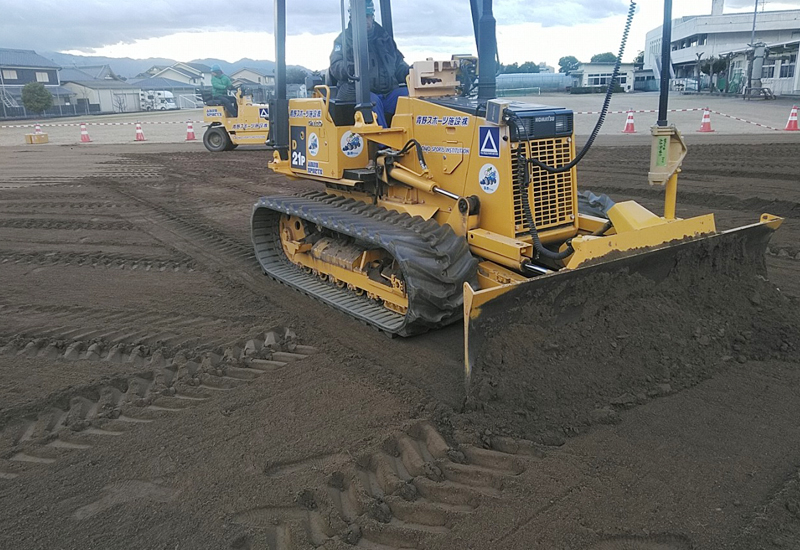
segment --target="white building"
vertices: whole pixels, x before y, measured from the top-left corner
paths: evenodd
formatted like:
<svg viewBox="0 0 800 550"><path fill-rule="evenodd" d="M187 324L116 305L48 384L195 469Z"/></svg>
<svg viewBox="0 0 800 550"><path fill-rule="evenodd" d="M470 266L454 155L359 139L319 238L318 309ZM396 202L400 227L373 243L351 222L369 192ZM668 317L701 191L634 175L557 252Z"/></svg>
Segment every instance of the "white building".
<svg viewBox="0 0 800 550"><path fill-rule="evenodd" d="M746 85L749 69L747 52L751 50L750 45L752 37L754 13L724 14L724 0L713 0L711 15L688 16L673 20L671 45L672 77L679 79L695 79L698 73L698 63L711 58L730 59L730 80ZM762 85L771 88L775 94L800 94L800 76L796 68L800 38L800 10L757 11L755 26L755 41L766 43L769 52L764 64ZM644 68L652 69L658 81L661 70L661 44L662 26L647 32L644 60Z"/></svg>
<svg viewBox="0 0 800 550"><path fill-rule="evenodd" d="M611 80L615 63L613 62L596 63L580 63L576 71L571 71L569 76L573 78L573 87L607 87ZM618 84L627 92L632 91L634 84L635 67L633 63L621 63L618 75Z"/></svg>

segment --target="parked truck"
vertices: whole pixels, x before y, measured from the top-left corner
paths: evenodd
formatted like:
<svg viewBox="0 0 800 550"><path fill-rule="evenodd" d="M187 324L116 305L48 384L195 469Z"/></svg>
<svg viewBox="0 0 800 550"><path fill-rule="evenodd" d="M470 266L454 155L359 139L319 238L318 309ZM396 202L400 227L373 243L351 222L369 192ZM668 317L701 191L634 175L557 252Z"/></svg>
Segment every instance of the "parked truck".
<svg viewBox="0 0 800 550"><path fill-rule="evenodd" d="M145 111L162 110L177 110L178 106L176 105L173 93L165 90L143 90L139 92L140 98L140 109Z"/></svg>

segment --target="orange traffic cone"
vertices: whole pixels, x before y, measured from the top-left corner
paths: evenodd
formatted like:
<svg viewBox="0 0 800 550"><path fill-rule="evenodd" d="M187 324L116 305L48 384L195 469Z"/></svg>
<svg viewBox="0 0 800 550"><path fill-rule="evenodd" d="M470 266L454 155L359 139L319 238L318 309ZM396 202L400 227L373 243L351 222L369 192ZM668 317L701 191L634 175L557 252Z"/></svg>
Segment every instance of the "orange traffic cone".
<svg viewBox="0 0 800 550"><path fill-rule="evenodd" d="M633 111L629 110L627 113L627 117L626 121L625 126L622 132L625 133L636 133L634 124L634 120Z"/></svg>
<svg viewBox="0 0 800 550"><path fill-rule="evenodd" d="M191 141L196 140L195 134L193 129L193 125L192 121L188 121L187 124L187 132L186 141Z"/></svg>
<svg viewBox="0 0 800 550"><path fill-rule="evenodd" d="M34 134L41 134L43 133L40 125L36 123L35 127Z"/></svg>
<svg viewBox="0 0 800 550"><path fill-rule="evenodd" d="M798 108L796 105L792 107L788 121L786 127L783 129L786 131L799 131L798 124Z"/></svg>
<svg viewBox="0 0 800 550"><path fill-rule="evenodd" d="M701 126L698 132L715 132L711 127L710 111L707 107L704 111L703 117L701 122Z"/></svg>
<svg viewBox="0 0 800 550"><path fill-rule="evenodd" d="M146 141L141 125L141 123L137 122L136 124L136 128L135 141Z"/></svg>
<svg viewBox="0 0 800 550"><path fill-rule="evenodd" d="M87 130L86 125L85 123L81 123L80 125L81 133L80 140L83 144L84 143L92 142Z"/></svg>

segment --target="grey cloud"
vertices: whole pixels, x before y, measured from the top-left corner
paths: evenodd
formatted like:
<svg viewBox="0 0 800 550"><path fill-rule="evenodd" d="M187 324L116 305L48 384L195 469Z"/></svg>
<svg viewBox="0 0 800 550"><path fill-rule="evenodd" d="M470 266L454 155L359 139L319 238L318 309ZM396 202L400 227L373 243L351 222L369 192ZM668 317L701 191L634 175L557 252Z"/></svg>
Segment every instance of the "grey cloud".
<svg viewBox="0 0 800 550"><path fill-rule="evenodd" d="M272 2L261 0L193 0L189 3L160 0L77 0L73 2L0 0L2 46L46 50L80 50L87 51L107 45L165 36L182 31L198 32L216 30L248 32L273 30ZM405 41L416 38L472 36L472 26L468 0L396 0L393 4L393 16L397 35ZM628 0L562 0L555 5L551 0L495 0L495 16L500 24L536 22L545 26L572 25L588 22L626 12ZM311 33L315 34L336 32L340 28L339 1L289 0L287 4L289 34Z"/></svg>

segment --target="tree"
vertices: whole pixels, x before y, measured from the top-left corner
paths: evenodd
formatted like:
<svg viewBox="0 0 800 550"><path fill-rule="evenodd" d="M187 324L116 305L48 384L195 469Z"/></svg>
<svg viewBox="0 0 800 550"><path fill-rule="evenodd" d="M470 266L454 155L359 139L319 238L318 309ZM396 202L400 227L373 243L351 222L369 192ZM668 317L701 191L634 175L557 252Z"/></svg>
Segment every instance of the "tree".
<svg viewBox="0 0 800 550"><path fill-rule="evenodd" d="M30 82L23 87L22 92L22 100L23 104L26 109L36 113L42 113L53 106L53 96L45 87L41 82Z"/></svg>
<svg viewBox="0 0 800 550"><path fill-rule="evenodd" d="M519 66L519 73L539 73L540 71L539 65L536 63L531 61L527 61Z"/></svg>
<svg viewBox="0 0 800 550"><path fill-rule="evenodd" d="M113 99L113 105L116 111L121 113L126 111L127 106L127 102L125 94L114 94Z"/></svg>
<svg viewBox="0 0 800 550"><path fill-rule="evenodd" d="M636 65L643 65L644 61L644 51L640 50L637 54L637 55L634 59L633 63Z"/></svg>
<svg viewBox="0 0 800 550"><path fill-rule="evenodd" d="M534 62L528 61L519 66L516 62L508 65L502 64L500 66L500 73L503 74L530 73L537 73L540 71L539 66Z"/></svg>
<svg viewBox="0 0 800 550"><path fill-rule="evenodd" d="M287 84L305 84L305 79L308 74L307 71L299 67L287 67L286 72L286 78Z"/></svg>
<svg viewBox="0 0 800 550"><path fill-rule="evenodd" d="M714 79L715 75L726 71L728 60L724 58L718 58L712 57L704 61L701 61L700 66L700 70L701 72L710 76L712 81L712 86L715 85Z"/></svg>
<svg viewBox="0 0 800 550"><path fill-rule="evenodd" d="M597 54L591 57L591 63L613 63L617 61L617 57L611 52L604 52L606 53Z"/></svg>
<svg viewBox="0 0 800 550"><path fill-rule="evenodd" d="M576 57L572 56L565 56L560 58L558 63L559 65L559 72L568 74L572 71L576 70L580 63Z"/></svg>

